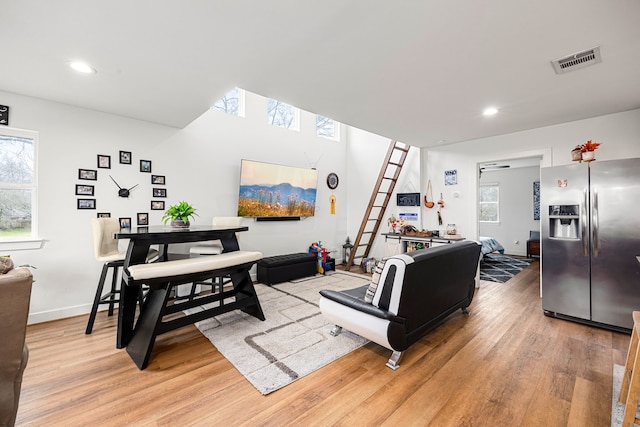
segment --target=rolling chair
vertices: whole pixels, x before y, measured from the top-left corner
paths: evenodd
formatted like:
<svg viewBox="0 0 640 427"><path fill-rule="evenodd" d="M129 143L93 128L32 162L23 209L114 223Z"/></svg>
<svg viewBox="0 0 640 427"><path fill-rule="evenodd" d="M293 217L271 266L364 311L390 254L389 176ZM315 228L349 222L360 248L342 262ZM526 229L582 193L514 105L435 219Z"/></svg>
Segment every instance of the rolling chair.
<svg viewBox="0 0 640 427"><path fill-rule="evenodd" d="M117 284L118 272L123 265L127 252L118 250L118 241L112 236L121 229L117 218L94 218L92 221L94 252L96 260L104 263L95 296L85 333L91 334L98 309L101 304L108 304L108 316L113 316L115 303L119 303L121 294ZM103 294L106 277L110 268L112 269L112 276L111 287L109 291ZM159 257L159 252L154 249L150 249L147 258L147 262L155 262ZM140 303L142 303L142 294L140 297Z"/></svg>

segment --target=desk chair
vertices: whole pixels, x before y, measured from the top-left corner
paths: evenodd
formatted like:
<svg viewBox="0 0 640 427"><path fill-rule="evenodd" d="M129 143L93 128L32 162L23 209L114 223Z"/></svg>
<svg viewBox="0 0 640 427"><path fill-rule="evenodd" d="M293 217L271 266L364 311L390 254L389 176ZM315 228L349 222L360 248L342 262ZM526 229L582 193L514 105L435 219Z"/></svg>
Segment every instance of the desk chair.
<svg viewBox="0 0 640 427"><path fill-rule="evenodd" d="M108 316L113 316L114 305L120 301L120 291L117 285L118 270L124 265L126 252L118 250L118 241L112 236L121 229L117 218L94 218L92 221L92 227L95 259L104 263L95 296L85 333L91 334L99 305L104 304L109 304ZM112 279L110 291L103 295L103 291L106 278L109 268L112 268ZM159 257L158 251L154 249L150 249L147 258L147 262L155 262ZM142 303L142 294L140 298L140 303Z"/></svg>
<svg viewBox="0 0 640 427"><path fill-rule="evenodd" d="M213 241L203 242L196 246L191 246L190 251L190 255L217 255L222 254L223 250L222 244L220 240L215 240ZM198 282L192 284L191 291L189 295L189 300L193 299L196 293L197 285L207 285L212 286L212 294L215 290L215 286L219 285L221 293L225 283L229 283L222 277L217 278L212 278L211 282ZM240 227L242 224L242 217L214 217L212 221L212 226L217 226ZM236 233L236 238L239 242L240 238L239 233Z"/></svg>

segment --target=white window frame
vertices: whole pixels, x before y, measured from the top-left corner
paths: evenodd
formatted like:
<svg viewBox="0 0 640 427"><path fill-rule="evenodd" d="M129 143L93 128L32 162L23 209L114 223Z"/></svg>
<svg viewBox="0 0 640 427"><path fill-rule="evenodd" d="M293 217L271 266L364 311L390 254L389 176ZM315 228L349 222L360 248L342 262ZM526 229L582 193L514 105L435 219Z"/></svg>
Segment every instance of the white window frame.
<svg viewBox="0 0 640 427"><path fill-rule="evenodd" d="M10 237L0 237L0 251L31 249L40 249L43 239L39 237L38 228L38 160L39 132L8 127L0 126L0 134L22 138L27 138L33 140L34 148L33 171L33 181L29 184L10 184L2 187L4 188L21 189L27 189L31 190L31 231L30 235Z"/></svg>
<svg viewBox="0 0 640 427"><path fill-rule="evenodd" d="M340 141L340 123L333 119L329 117L318 114L316 114L316 136L335 141ZM318 127L317 125L319 116L330 120L333 122L334 129L333 136L320 135L318 132Z"/></svg>
<svg viewBox="0 0 640 427"><path fill-rule="evenodd" d="M483 202L479 199L478 206L478 214L479 222L486 223L495 224L500 222L500 188L499 183L495 182L493 183L486 183L480 184L480 189L483 187L495 187L497 190L497 200L494 202ZM496 220L485 220L481 219L480 214L480 204L496 204Z"/></svg>
<svg viewBox="0 0 640 427"><path fill-rule="evenodd" d="M291 130L298 131L300 130L300 109L290 104L272 98L268 98L267 101L266 111L267 115L267 123L271 125ZM288 127L277 124L271 122L269 112L269 101L274 101L287 106L291 107L293 111L293 118L291 123Z"/></svg>
<svg viewBox="0 0 640 427"><path fill-rule="evenodd" d="M213 110L222 112L231 115L239 117L245 117L245 90L240 88L236 87L230 91L226 94L211 107ZM215 107L215 105L234 91L236 91L237 89L238 105L237 114L233 114Z"/></svg>

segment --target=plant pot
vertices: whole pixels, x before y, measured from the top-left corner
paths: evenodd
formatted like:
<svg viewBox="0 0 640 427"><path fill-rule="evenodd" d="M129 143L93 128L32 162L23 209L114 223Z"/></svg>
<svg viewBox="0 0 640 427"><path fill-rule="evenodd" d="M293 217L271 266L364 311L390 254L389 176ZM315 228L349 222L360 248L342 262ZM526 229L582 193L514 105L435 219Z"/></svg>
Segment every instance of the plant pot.
<svg viewBox="0 0 640 427"><path fill-rule="evenodd" d="M582 153L582 160L587 161L595 160L595 152L593 151L586 151Z"/></svg>
<svg viewBox="0 0 640 427"><path fill-rule="evenodd" d="M190 222L189 221L185 222L181 219L171 220L170 226L176 228L187 228L190 226Z"/></svg>

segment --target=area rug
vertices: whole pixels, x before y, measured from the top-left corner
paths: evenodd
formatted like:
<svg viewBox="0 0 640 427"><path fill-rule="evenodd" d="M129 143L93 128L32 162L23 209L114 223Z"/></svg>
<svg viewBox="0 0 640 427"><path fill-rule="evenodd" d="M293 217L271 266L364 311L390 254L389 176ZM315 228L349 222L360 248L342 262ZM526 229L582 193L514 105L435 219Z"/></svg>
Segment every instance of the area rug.
<svg viewBox="0 0 640 427"><path fill-rule="evenodd" d="M528 267L533 260L526 258L516 258L504 255L485 255L482 259L480 265L480 279L483 280L503 283L509 280L525 268Z"/></svg>
<svg viewBox="0 0 640 427"><path fill-rule="evenodd" d="M618 402L618 399L624 372L624 366L614 364L613 375L612 409L611 414L611 427L620 427L622 424L622 420L624 415L625 405L622 403ZM640 404L637 410L636 417L640 418Z"/></svg>
<svg viewBox="0 0 640 427"><path fill-rule="evenodd" d="M333 325L327 322L320 312L318 305L321 289L344 290L368 284L368 277L347 272L338 271L299 280L268 286L260 284L255 285L259 300L266 319L262 321L238 310L196 323L196 326L254 387L266 395L330 363L367 343L366 339L344 330L336 337L329 336Z"/></svg>

